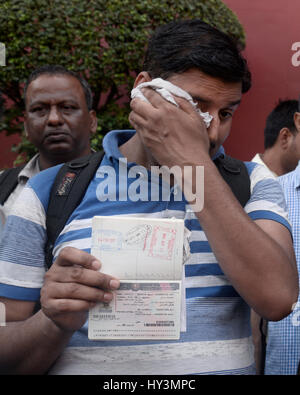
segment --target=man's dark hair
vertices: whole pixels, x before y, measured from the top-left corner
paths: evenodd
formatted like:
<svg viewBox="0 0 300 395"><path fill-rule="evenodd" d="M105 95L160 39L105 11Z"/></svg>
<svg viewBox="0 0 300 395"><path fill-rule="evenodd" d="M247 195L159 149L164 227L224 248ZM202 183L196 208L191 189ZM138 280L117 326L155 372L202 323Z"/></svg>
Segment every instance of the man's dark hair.
<svg viewBox="0 0 300 395"><path fill-rule="evenodd" d="M280 100L276 106L268 116L266 121L266 125L264 131L264 149L270 148L274 145L278 137L280 130L285 127L289 129L291 133L296 134L297 130L294 123L294 115L298 110L298 100L286 100L284 101Z"/></svg>
<svg viewBox="0 0 300 395"><path fill-rule="evenodd" d="M80 83L83 89L85 95L87 107L89 111L92 110L93 100L92 92L90 87L87 81L75 72L71 71L60 65L44 65L34 70L30 75L25 84L24 89L24 99L26 104L26 95L29 84L40 76L43 75L68 75L73 77L77 79Z"/></svg>
<svg viewBox="0 0 300 395"><path fill-rule="evenodd" d="M241 54L237 44L233 39L215 28L198 19L192 20L184 20L171 22L158 28L150 38L144 61L143 70L148 72L153 79L159 77L166 79L172 75L178 73L182 73L192 68L196 68L205 73L213 77L218 78L226 82L242 82L242 93L247 92L251 86L251 75L246 61Z"/></svg>

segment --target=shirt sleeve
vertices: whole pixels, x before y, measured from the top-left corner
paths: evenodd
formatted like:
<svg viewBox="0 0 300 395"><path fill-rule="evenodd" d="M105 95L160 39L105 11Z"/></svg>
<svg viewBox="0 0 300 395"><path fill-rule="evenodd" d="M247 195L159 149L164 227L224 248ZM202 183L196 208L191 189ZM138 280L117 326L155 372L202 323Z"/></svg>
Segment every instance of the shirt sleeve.
<svg viewBox="0 0 300 395"><path fill-rule="evenodd" d="M251 166L247 166L249 171L251 190L251 196L245 207L245 210L252 220L263 219L272 220L278 222L287 227L291 233L291 225L288 218L287 206L282 188L278 181L265 167L258 164L253 164L252 162Z"/></svg>
<svg viewBox="0 0 300 395"><path fill-rule="evenodd" d="M18 197L8 218L3 231L0 246L0 296L8 298L31 301L35 301L39 300L41 288L45 272L44 261L44 247L46 239L45 220L45 212L44 208L32 187L28 185L23 190Z"/></svg>
<svg viewBox="0 0 300 395"><path fill-rule="evenodd" d="M0 296L12 299L31 301L38 301L40 297L40 290L43 284L45 271L45 258L44 249L47 237L46 230L46 214L52 186L61 164L42 171L30 179L23 190L19 194L11 210L2 233L0 244Z"/></svg>

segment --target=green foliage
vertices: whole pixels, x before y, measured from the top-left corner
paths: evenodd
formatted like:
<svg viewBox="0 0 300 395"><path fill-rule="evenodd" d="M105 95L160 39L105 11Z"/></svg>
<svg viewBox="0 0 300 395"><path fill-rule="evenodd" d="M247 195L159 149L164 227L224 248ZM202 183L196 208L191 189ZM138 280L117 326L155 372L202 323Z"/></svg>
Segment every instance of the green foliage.
<svg viewBox="0 0 300 395"><path fill-rule="evenodd" d="M220 0L84 0L2 0L0 7L0 41L6 44L6 67L0 67L0 89L8 100L8 106L0 123L0 131L5 131L9 134L18 133L22 134L23 128L22 124L24 107L22 95L22 89L27 78L36 67L46 64L60 64L72 70L79 72L88 80L94 95L94 107L97 111L99 119L98 135L92 140L93 147L98 148L105 133L112 129L131 128L128 122L129 106L129 95L136 73L141 71L143 54L149 35L159 25L175 19L199 18L233 36L244 46L245 42L244 31L237 18ZM24 138L17 151L32 154L32 149Z"/></svg>

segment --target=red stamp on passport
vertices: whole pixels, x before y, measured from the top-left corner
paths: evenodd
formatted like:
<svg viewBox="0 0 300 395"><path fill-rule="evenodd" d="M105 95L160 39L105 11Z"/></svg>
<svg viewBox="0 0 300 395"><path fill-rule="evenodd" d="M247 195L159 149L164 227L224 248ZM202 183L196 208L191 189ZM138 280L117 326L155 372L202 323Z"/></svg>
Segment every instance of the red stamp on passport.
<svg viewBox="0 0 300 395"><path fill-rule="evenodd" d="M174 229L166 227L156 226L153 231L149 251L149 256L167 260L171 260L172 258L177 231Z"/></svg>

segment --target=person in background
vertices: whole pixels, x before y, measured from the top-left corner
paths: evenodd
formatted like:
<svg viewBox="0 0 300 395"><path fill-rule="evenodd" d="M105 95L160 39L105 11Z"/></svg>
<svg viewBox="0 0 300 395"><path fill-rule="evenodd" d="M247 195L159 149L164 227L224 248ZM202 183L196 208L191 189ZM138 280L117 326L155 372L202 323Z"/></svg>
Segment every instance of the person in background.
<svg viewBox="0 0 300 395"><path fill-rule="evenodd" d="M268 169L275 178L294 170L300 159L300 129L298 123L298 100L280 100L267 118L264 133L264 154L257 153L251 161L262 165ZM257 371L258 374L264 374L266 343L268 323L252 311L251 314L251 321L253 332L253 339L255 347L255 355Z"/></svg>
<svg viewBox="0 0 300 395"><path fill-rule="evenodd" d="M4 111L4 106L2 93L0 90L0 120L2 116ZM1 236L1 235L5 220L4 214L0 212L0 238ZM2 172L0 170L0 177Z"/></svg>
<svg viewBox="0 0 300 395"><path fill-rule="evenodd" d="M300 299L294 306L293 313L279 322L268 322L268 331L265 370L265 374L288 375L295 375L299 374L298 369L300 362ZM278 180L283 189L288 209L289 219L291 223L294 246L298 270L300 270L300 161L296 168L292 171L279 177ZM300 133L300 98L299 100L298 111L294 115L294 123L299 135Z"/></svg>
<svg viewBox="0 0 300 395"><path fill-rule="evenodd" d="M31 177L48 168L91 153L90 138L97 130L97 120L95 112L92 108L92 93L87 81L76 74L59 65L45 65L33 71L26 83L24 89L25 112L24 129L28 140L37 148L38 152L20 171L16 176L15 186L6 199L0 206L0 220L3 227L15 201ZM0 192L8 186L8 177L12 176L7 173L7 177L0 184ZM5 175L3 171L2 178Z"/></svg>
<svg viewBox="0 0 300 395"><path fill-rule="evenodd" d="M295 122L296 113L298 110L298 100L288 100L282 101L280 99L277 105L267 117L264 133L264 153L261 154L257 153L251 161L264 165L271 171L274 176L280 176L295 169L300 159L300 134Z"/></svg>

